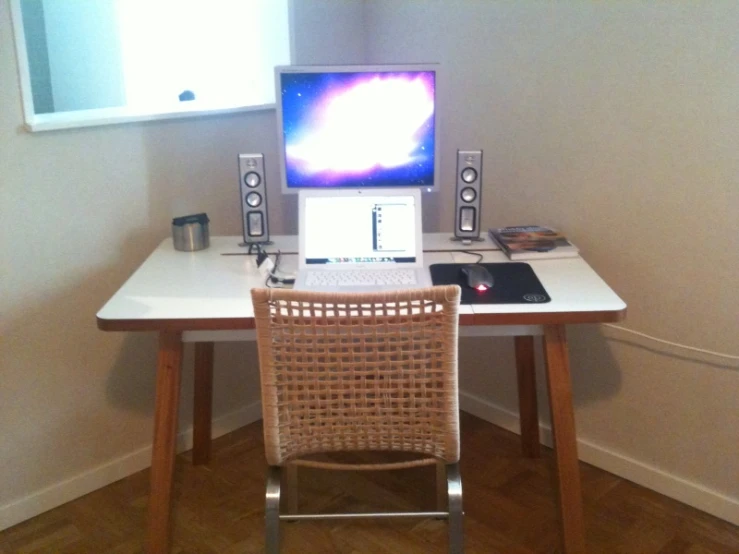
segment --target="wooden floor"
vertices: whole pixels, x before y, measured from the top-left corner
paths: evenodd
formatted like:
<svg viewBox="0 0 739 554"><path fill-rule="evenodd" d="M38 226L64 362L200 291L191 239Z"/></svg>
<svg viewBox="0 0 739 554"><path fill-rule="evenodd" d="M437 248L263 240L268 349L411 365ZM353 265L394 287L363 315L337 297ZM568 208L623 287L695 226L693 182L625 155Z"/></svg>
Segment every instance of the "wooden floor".
<svg viewBox="0 0 739 554"><path fill-rule="evenodd" d="M462 475L464 491L466 553L495 554L553 553L557 551L557 525L555 514L551 452L545 449L543 459L531 460L520 457L518 436L462 413ZM207 466L192 467L189 452L177 457L173 541L175 553L263 553L263 509L265 464L262 450L261 423L255 423L214 441L213 461ZM593 467L581 463L588 547L591 553L739 554L739 528ZM0 533L0 553L118 554L143 552L149 474L146 470ZM446 522L429 519L423 520L302 522L282 524L283 553L409 554L446 552ZM301 470L301 510L411 510L434 509L434 468L421 468L412 470L366 474Z"/></svg>

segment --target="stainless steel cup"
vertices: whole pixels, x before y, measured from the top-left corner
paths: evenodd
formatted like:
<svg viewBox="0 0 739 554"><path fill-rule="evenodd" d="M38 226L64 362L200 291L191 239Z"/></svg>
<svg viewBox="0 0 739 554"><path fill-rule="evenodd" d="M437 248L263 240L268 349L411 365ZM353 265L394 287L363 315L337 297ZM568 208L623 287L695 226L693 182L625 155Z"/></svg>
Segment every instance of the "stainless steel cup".
<svg viewBox="0 0 739 554"><path fill-rule="evenodd" d="M173 244L175 249L181 251L198 251L209 247L209 219L205 213L201 213L172 219L172 228Z"/></svg>

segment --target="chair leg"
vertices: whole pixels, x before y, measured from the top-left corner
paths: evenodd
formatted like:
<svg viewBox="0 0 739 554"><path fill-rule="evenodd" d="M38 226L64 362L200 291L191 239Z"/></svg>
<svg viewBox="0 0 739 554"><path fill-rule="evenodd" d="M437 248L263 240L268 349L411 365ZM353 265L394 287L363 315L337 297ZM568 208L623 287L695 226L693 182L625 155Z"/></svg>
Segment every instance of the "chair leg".
<svg viewBox="0 0 739 554"><path fill-rule="evenodd" d="M281 471L280 467L269 466L266 486L265 521L265 552L268 554L278 554L280 537L279 532L280 487Z"/></svg>
<svg viewBox="0 0 739 554"><path fill-rule="evenodd" d="M462 484L459 469L459 465L457 463L447 465L448 500L449 522L449 554L463 554L464 550L463 521L462 488Z"/></svg>

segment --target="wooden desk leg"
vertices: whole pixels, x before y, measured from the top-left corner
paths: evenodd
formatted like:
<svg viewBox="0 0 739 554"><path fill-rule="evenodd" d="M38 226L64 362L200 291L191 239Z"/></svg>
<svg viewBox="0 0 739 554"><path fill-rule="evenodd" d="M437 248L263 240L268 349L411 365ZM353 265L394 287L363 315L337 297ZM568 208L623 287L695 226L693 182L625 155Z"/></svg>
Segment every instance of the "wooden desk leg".
<svg viewBox="0 0 739 554"><path fill-rule="evenodd" d="M164 331L159 334L159 347L156 383L156 405L155 409L150 491L148 531L148 554L164 554L169 552L171 535L170 522L173 479L176 451L177 428L181 375L183 346L181 340L181 333Z"/></svg>
<svg viewBox="0 0 739 554"><path fill-rule="evenodd" d="M525 457L535 458L540 456L540 443L536 383L534 347L534 338L530 336L515 336L515 349L518 385L519 409L522 452Z"/></svg>
<svg viewBox="0 0 739 554"><path fill-rule="evenodd" d="M575 424L567 343L564 325L546 325L544 329L544 345L555 454L562 547L565 554L586 553L580 475L578 461Z"/></svg>
<svg viewBox="0 0 739 554"><path fill-rule="evenodd" d="M197 465L207 464L210 460L211 448L212 405L214 344L210 342L200 342L195 344L194 371L194 411L192 464Z"/></svg>

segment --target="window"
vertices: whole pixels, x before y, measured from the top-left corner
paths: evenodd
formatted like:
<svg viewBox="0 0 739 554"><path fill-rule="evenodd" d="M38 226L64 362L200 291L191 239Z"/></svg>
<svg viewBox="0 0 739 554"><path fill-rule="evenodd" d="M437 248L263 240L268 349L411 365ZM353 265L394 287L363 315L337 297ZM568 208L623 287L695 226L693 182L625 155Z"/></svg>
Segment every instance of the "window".
<svg viewBox="0 0 739 554"><path fill-rule="evenodd" d="M274 66L290 64L288 0L156 0L99 0L95 2L70 2L66 0L13 0L13 16L27 128L32 131L196 115L208 113L273 107L274 101Z"/></svg>

